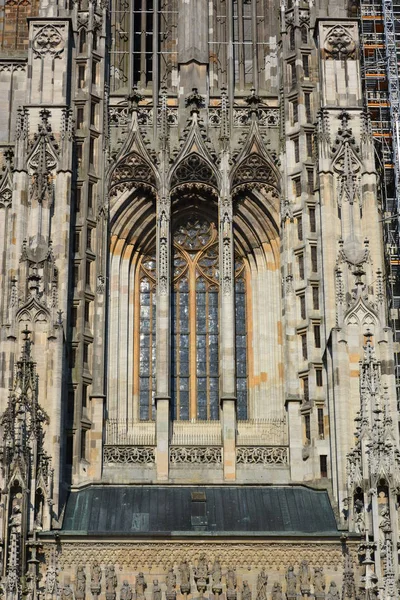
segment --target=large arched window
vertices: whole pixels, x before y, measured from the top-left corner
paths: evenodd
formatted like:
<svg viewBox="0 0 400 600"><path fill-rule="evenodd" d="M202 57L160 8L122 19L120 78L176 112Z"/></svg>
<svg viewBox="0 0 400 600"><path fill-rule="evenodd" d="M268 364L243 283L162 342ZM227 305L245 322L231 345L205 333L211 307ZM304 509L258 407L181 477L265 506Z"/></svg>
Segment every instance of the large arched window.
<svg viewBox="0 0 400 600"><path fill-rule="evenodd" d="M217 229L215 224L202 218L194 218L177 224L173 233L173 249L171 315L172 348L171 367L171 393L173 401L173 418L181 420L196 419L203 420L219 418L219 359L218 338L219 334L218 303L218 294L219 286Z"/></svg>
<svg viewBox="0 0 400 600"><path fill-rule="evenodd" d="M173 420L218 420L220 408L219 387L219 265L218 230L216 223L201 216L195 216L177 222L173 230L172 244L171 295L171 382L172 416ZM155 249L143 257L140 263L138 287L138 316L136 342L139 364L138 375L139 385L139 420L152 420L155 416L156 362L156 268ZM248 419L247 378L246 285L244 260L235 256L236 353L237 413L239 420Z"/></svg>
<svg viewBox="0 0 400 600"><path fill-rule="evenodd" d="M156 382L155 378L156 368L156 282L155 278L156 270L156 264L155 253L152 252L142 259L139 271L139 324L138 328L139 368L139 416L140 420L152 420L155 416L155 398Z"/></svg>

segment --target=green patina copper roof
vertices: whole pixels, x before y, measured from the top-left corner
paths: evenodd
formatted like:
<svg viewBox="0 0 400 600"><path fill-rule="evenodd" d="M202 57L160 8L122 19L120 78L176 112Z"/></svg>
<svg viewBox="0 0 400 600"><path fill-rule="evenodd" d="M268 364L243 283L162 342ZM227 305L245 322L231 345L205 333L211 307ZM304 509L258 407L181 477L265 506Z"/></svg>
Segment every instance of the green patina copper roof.
<svg viewBox="0 0 400 600"><path fill-rule="evenodd" d="M126 535L149 535L153 536L192 535L238 536L253 535L304 535L333 536L340 535L327 492L315 490L302 486L214 486L206 487L182 486L136 485L132 486L93 486L70 494L68 500L61 534Z"/></svg>

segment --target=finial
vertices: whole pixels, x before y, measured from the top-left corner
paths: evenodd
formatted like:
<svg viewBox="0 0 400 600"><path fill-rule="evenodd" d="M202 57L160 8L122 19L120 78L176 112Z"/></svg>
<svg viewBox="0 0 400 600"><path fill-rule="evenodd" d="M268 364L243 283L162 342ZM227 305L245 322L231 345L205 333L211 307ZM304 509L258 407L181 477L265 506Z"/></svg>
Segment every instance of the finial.
<svg viewBox="0 0 400 600"><path fill-rule="evenodd" d="M198 93L198 89L195 87L196 88L192 88L192 93L186 98L186 102L185 103L186 107L190 109L190 113L191 115L196 114L198 114L200 110L204 105L204 101L203 96L202 96Z"/></svg>

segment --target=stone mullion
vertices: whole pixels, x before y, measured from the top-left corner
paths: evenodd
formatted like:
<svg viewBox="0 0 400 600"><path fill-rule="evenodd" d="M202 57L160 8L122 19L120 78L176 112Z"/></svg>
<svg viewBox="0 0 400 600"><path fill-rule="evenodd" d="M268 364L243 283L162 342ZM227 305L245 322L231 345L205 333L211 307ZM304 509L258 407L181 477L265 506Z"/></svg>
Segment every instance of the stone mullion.
<svg viewBox="0 0 400 600"><path fill-rule="evenodd" d="M220 306L220 365L221 381L220 388L222 411L222 434L224 454L224 478L234 480L236 475L236 393L235 366L235 318L234 285L233 218L232 197L228 195L219 200L219 236L221 287L220 292L221 301Z"/></svg>
<svg viewBox="0 0 400 600"><path fill-rule="evenodd" d="M156 408L157 480L168 480L169 460L170 397L170 337L171 333L170 310L170 300L171 278L170 268L171 250L170 215L170 195L157 199L157 209L156 242L157 246L156 265L157 278L156 285Z"/></svg>

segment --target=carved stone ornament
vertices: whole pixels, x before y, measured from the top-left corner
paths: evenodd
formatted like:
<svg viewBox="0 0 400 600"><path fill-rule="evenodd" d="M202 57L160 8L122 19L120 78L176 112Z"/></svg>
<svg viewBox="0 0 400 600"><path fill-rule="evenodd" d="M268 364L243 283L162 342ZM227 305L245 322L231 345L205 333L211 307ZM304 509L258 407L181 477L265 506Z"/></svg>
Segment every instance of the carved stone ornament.
<svg viewBox="0 0 400 600"><path fill-rule="evenodd" d="M326 585L325 576L321 567L315 567L314 570L313 582L314 588L314 594L316 598L325 598L325 591Z"/></svg>
<svg viewBox="0 0 400 600"><path fill-rule="evenodd" d="M197 589L202 595L207 588L207 584L209 580L209 571L207 562L205 554L201 553L199 558L197 562L197 565L194 570L194 579L196 583Z"/></svg>
<svg viewBox="0 0 400 600"><path fill-rule="evenodd" d="M285 465L288 463L288 448L286 447L270 446L272 447L241 447L237 448L237 463L246 465L251 464Z"/></svg>
<svg viewBox="0 0 400 600"><path fill-rule="evenodd" d="M159 584L159 583L158 579L154 579L153 582L152 596L152 600L162 600L162 592L161 587Z"/></svg>
<svg viewBox="0 0 400 600"><path fill-rule="evenodd" d="M338 600L340 599L340 595L339 590L336 583L335 582L331 582L330 585L327 596L326 595L326 600Z"/></svg>
<svg viewBox="0 0 400 600"><path fill-rule="evenodd" d="M185 157L179 164L173 174L171 181L171 188L185 184L203 183L216 188L218 186L215 174L210 166L199 154L193 152Z"/></svg>
<svg viewBox="0 0 400 600"><path fill-rule="evenodd" d="M98 596L101 592L102 571L97 560L95 560L91 568L91 575L90 588L93 596Z"/></svg>
<svg viewBox="0 0 400 600"><path fill-rule="evenodd" d="M147 584L145 580L143 572L139 572L136 578L135 586L135 590L136 600L143 600L145 595L145 591L147 587ZM157 599L152 599L155 600Z"/></svg>
<svg viewBox="0 0 400 600"><path fill-rule="evenodd" d="M34 37L32 46L35 58L42 58L46 56L50 56L53 58L59 58L64 50L64 44L62 36L58 28L51 24L47 24L39 30Z"/></svg>
<svg viewBox="0 0 400 600"><path fill-rule="evenodd" d="M124 580L120 590L120 600L132 600L133 596L132 588L131 587L128 582L129 581Z"/></svg>
<svg viewBox="0 0 400 600"><path fill-rule="evenodd" d="M84 600L85 596L86 588L86 577L84 569L82 565L79 565L77 569L76 575L75 592L75 596L76 600Z"/></svg>
<svg viewBox="0 0 400 600"><path fill-rule="evenodd" d="M251 590L247 581L245 581L247 580L243 581L241 596L241 599L244 600L252 600L252 594Z"/></svg>
<svg viewBox="0 0 400 600"><path fill-rule="evenodd" d="M234 178L232 183L232 187L242 184L246 184L255 187L260 184L275 186L277 185L276 177L271 167L260 155L253 153L242 162L234 174Z"/></svg>
<svg viewBox="0 0 400 600"><path fill-rule="evenodd" d="M61 594L61 600L73 600L73 591L69 583L65 583L62 589Z"/></svg>
<svg viewBox="0 0 400 600"><path fill-rule="evenodd" d="M267 591L268 575L266 574L264 569L262 569L257 578L257 591L256 600L267 600L268 596L267 595Z"/></svg>
<svg viewBox="0 0 400 600"><path fill-rule="evenodd" d="M291 564L288 568L285 576L286 580L286 595L288 600L292 600L296 598L297 592L297 576L292 565Z"/></svg>
<svg viewBox="0 0 400 600"><path fill-rule="evenodd" d="M105 464L145 464L150 465L155 463L155 449L152 447L124 446L104 446L103 460Z"/></svg>
<svg viewBox="0 0 400 600"><path fill-rule="evenodd" d="M311 587L311 573L308 561L302 560L300 565L299 572L299 580L301 593L304 595L309 595Z"/></svg>
<svg viewBox="0 0 400 600"><path fill-rule="evenodd" d="M182 594L188 594L190 591L190 568L188 563L187 560L183 560L179 566L180 579L181 581L180 585L180 589Z"/></svg>
<svg viewBox="0 0 400 600"><path fill-rule="evenodd" d="M176 576L172 568L170 569L169 569L165 579L166 587L166 596L167 600L175 600L176 596Z"/></svg>
<svg viewBox="0 0 400 600"><path fill-rule="evenodd" d="M273 587L271 591L271 600L283 600L283 598L282 587L280 583L276 582L274 582Z"/></svg>
<svg viewBox="0 0 400 600"><path fill-rule="evenodd" d="M356 59L356 44L349 30L340 25L335 25L326 35L324 47L325 51L325 55L327 59L339 60Z"/></svg>
<svg viewBox="0 0 400 600"><path fill-rule="evenodd" d="M359 189L359 174L361 170L361 162L359 158L359 149L355 141L351 127L349 126L350 116L346 111L342 111L339 117L341 123L332 149L333 157L333 167L338 177L338 188L337 199L339 208L346 201L352 204L359 198L361 205L361 199Z"/></svg>
<svg viewBox="0 0 400 600"><path fill-rule="evenodd" d="M75 568L80 564L91 564L97 559L101 565L112 561L125 569L136 571L147 570L158 567L166 573L171 564L179 564L179 585L190 581L190 564L196 564L199 554L198 542L190 541L180 544L174 542L162 541L147 542L142 540L124 543L124 550L121 554L121 545L118 541L112 542L100 540L95 542L73 541L62 543L62 552L59 557L60 570ZM341 569L343 564L342 548L335 542L298 543L289 546L273 541L261 544L254 544L231 542L228 546L225 541L208 543L205 541L201 543L211 562L218 558L223 566L229 563L231 569L247 568L248 563L261 570L264 566L267 570L284 569L296 563L300 555L312 565L323 567L327 565L334 570ZM50 543L43 548L46 556L50 554L52 547ZM353 543L354 548L358 547L358 541Z"/></svg>
<svg viewBox="0 0 400 600"><path fill-rule="evenodd" d="M50 206L53 201L53 181L54 171L57 165L58 159L58 145L55 140L49 120L51 113L48 109L41 109L40 114L41 123L39 123L37 133L35 133L30 155L28 159L28 166L31 177L31 200L36 199L40 204Z"/></svg>
<svg viewBox="0 0 400 600"><path fill-rule="evenodd" d="M170 461L172 465L189 464L222 464L222 449L219 447L188 447L172 446L170 449Z"/></svg>
<svg viewBox="0 0 400 600"><path fill-rule="evenodd" d="M236 600L237 596L237 578L234 569L230 568L229 568L225 576L226 584L226 591L227 599L230 600Z"/></svg>
<svg viewBox="0 0 400 600"><path fill-rule="evenodd" d="M105 568L106 595L106 600L115 600L116 597L117 579L114 566L110 565Z"/></svg>
<svg viewBox="0 0 400 600"><path fill-rule="evenodd" d="M112 174L110 182L109 192L110 198L138 186L146 188L156 188L156 180L154 172L151 166L136 152L132 152L118 163Z"/></svg>
<svg viewBox="0 0 400 600"><path fill-rule="evenodd" d="M211 573L212 583L212 590L215 595L220 594L222 591L222 572L220 563L218 559L216 559L212 567Z"/></svg>

